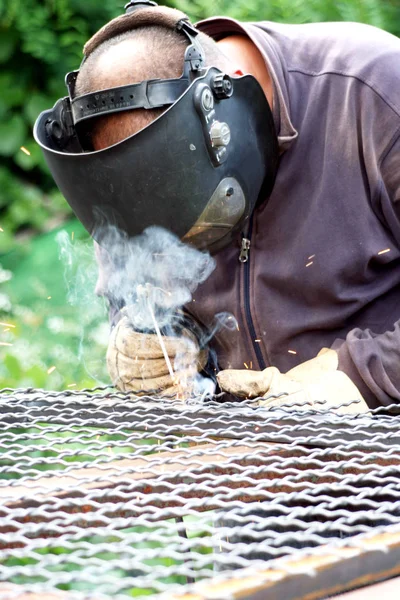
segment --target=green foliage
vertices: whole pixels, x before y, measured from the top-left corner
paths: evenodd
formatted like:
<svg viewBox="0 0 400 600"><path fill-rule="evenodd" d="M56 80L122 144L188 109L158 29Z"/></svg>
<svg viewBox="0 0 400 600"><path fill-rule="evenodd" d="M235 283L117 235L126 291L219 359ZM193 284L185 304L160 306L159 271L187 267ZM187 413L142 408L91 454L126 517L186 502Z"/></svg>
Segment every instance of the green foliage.
<svg viewBox="0 0 400 600"><path fill-rule="evenodd" d="M105 309L93 297L93 288L88 284L93 300L91 307L75 307L67 301L68 291L54 238L51 245L48 232L71 216L71 211L49 175L40 149L33 140L32 129L39 112L53 105L60 96L65 95L64 79L65 73L78 67L81 61L83 44L103 24L121 12L124 2L88 0L81 2L74 0L0 0L0 266L0 320L12 326L3 326L1 342L8 345L0 346L0 386L29 386L62 389L76 382L76 387L92 386L99 381L108 383L104 367L105 347L98 343L99 327L107 328ZM72 221L70 227L83 234L79 225ZM35 240L37 234L45 235Z"/></svg>
<svg viewBox="0 0 400 600"><path fill-rule="evenodd" d="M367 23L388 30L396 35L400 35L400 9L398 0L307 0L268 0L253 0L249 2L245 0L175 0L173 4L196 20L215 15L224 15L244 21L254 21L267 20L290 23L302 23L324 21L355 21Z"/></svg>
<svg viewBox="0 0 400 600"><path fill-rule="evenodd" d="M11 249L19 240L13 236L18 231L30 228L34 234L47 230L56 216L60 221L72 212L55 188L40 150L33 141L32 128L39 113L52 105L60 96L65 95L64 79L65 73L78 67L81 61L83 44L101 25L121 12L123 3L112 0L101 1L87 0L83 3L71 0L0 0L0 158L2 166L0 170L0 224L5 234L0 237L0 253Z"/></svg>
<svg viewBox="0 0 400 600"><path fill-rule="evenodd" d="M110 383L105 367L105 355L108 336L108 322L105 304L93 294L97 274L93 253L93 246L82 226L74 220L65 225L61 232L56 230L29 240L0 260L0 342L0 387L32 387L48 389L76 389ZM64 260L60 260L61 249L63 249Z"/></svg>

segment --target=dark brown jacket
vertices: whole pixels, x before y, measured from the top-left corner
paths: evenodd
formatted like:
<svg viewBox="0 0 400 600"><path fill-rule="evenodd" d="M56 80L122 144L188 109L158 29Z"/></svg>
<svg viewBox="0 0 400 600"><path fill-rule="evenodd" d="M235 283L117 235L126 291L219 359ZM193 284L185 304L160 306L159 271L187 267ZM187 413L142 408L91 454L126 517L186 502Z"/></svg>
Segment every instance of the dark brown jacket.
<svg viewBox="0 0 400 600"><path fill-rule="evenodd" d="M209 324L217 312L230 311L238 320L238 329L221 331L215 341L220 367L246 368L244 364L258 369L272 364L284 372L297 364L315 356L322 347L333 347L339 351L339 368L349 375L371 406L400 401L400 39L370 26L352 23L289 25L264 22L244 25L228 19L214 18L198 24L202 30L217 39L232 33L246 33L262 52L273 79L275 96L274 115L282 154L276 183L271 197L259 204L244 236L252 241L247 263L238 262L241 241L217 254L217 270L198 290L189 310L203 323Z"/></svg>

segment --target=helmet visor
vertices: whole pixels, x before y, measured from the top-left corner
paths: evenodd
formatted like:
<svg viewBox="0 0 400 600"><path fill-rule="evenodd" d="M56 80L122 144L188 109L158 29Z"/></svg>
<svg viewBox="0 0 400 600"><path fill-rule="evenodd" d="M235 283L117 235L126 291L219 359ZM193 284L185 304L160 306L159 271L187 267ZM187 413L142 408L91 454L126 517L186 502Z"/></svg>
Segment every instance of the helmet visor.
<svg viewBox="0 0 400 600"><path fill-rule="evenodd" d="M241 221L246 209L246 201L244 193L240 185L236 179L232 177L226 177L218 185L204 210L199 217L196 222L184 236L183 241L199 248L210 248L219 242L227 235L232 233Z"/></svg>

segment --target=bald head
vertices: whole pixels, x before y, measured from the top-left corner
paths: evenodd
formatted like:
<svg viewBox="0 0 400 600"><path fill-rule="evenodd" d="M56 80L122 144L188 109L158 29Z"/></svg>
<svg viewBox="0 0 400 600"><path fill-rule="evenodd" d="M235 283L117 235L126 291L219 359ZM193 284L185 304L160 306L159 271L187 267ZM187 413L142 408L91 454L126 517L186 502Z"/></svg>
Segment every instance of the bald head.
<svg viewBox="0 0 400 600"><path fill-rule="evenodd" d="M80 70L76 85L76 96L92 92L139 82L149 79L158 79L177 78L182 75L185 51L189 41L181 34L164 26L152 25L124 32L104 41L90 54ZM107 147L135 133L147 125L162 113L164 109L135 109L89 120L87 127L94 150ZM216 66L225 71L231 66L227 58L218 47L215 41L205 34L199 33L199 39L206 56L206 64Z"/></svg>

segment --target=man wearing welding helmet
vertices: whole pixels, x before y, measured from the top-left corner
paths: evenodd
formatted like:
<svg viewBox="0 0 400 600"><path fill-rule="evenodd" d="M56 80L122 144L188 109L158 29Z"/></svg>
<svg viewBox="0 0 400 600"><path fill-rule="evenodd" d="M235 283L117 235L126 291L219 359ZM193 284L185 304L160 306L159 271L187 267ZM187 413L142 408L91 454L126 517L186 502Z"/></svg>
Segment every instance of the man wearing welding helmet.
<svg viewBox="0 0 400 600"><path fill-rule="evenodd" d="M183 13L148 2L131 1L125 14L107 24L85 45L82 69L67 76L69 95L39 117L34 130L56 182L80 220L95 238L99 219L115 224L132 237L153 224L169 229L186 242L214 253L217 269L199 288L190 307L190 314L207 329L215 314L227 311L235 316L238 327L222 330L211 343L218 357L220 387L239 396L280 396L330 405L358 399L356 411L400 401L400 40L381 30L355 23L331 23L288 25L266 22L245 24L226 18L211 18L193 27ZM108 362L112 379L121 389L141 392L166 390L172 385L158 349L142 351L144 335L118 322L111 335ZM165 348L173 360L176 344L166 338ZM101 292L107 295L106 268L101 275Z"/></svg>

